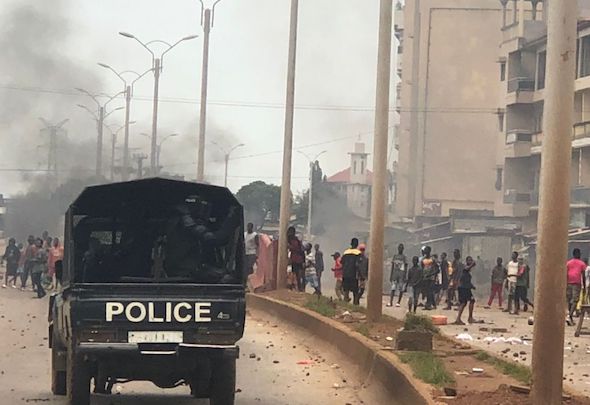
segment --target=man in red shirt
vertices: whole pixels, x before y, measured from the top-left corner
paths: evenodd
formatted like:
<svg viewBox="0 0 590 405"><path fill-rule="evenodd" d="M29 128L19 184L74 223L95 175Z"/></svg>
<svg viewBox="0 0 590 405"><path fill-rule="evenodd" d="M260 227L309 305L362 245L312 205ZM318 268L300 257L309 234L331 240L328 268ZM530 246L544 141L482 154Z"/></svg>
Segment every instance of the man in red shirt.
<svg viewBox="0 0 590 405"><path fill-rule="evenodd" d="M567 262L567 288L566 292L569 316L568 324L572 325L574 324L573 317L577 304L579 300L581 291L583 285L584 291L586 287L584 273L586 265L580 258L581 256L581 251L576 247L573 251L573 258Z"/></svg>
<svg viewBox="0 0 590 405"><path fill-rule="evenodd" d="M343 290L342 283L343 273L341 260L341 256L339 252L335 252L332 256L334 260L334 266L332 269L334 276L336 280L335 291L338 300L342 300L343 296Z"/></svg>

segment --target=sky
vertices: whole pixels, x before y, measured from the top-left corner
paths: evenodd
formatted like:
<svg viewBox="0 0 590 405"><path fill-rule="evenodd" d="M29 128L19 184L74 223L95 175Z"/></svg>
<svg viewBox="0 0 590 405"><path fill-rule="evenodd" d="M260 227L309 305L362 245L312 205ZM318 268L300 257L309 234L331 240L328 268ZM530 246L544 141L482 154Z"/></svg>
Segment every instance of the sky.
<svg viewBox="0 0 590 405"><path fill-rule="evenodd" d="M96 64L105 63L120 71L131 70L142 72L151 67L151 55L135 41L118 35L119 31L130 32L143 41L160 40L172 42L189 35L198 34L199 38L181 43L165 56L160 84L159 137L176 132L162 147L161 161L165 171L181 174L192 180L196 177L196 165L202 49L200 3L196 0L103 0L99 2L66 0L4 0L1 12L0 44L8 55L0 69L0 98L4 111L0 113L0 193L13 194L26 189L28 175L14 169L36 169L47 165L47 139L40 132L39 116L53 123L69 117L60 152L60 168L74 168L75 173L92 173L95 163L96 125L90 115L75 105L81 103L93 108L91 99L74 94L73 87L81 87L96 93L114 94L123 89L117 76ZM229 168L229 187L234 191L256 179L280 185L284 119L290 0L223 0L217 4L211 35L206 173L207 180L220 185L223 181L223 154L214 142L226 150L240 143L245 145L234 152ZM319 162L326 174L331 175L349 166L349 154L357 140L367 142L367 151L372 151L378 31L378 0L301 0L299 13L294 146L312 157L326 149ZM139 133L151 133L153 75L149 74L136 84L131 110L131 146L148 153L150 140ZM301 191L308 186L308 162L302 154L294 152L292 190ZM124 113L116 110L106 121L115 127L123 123ZM104 145L105 167L110 164L110 136L106 130ZM123 105L123 100L116 99L108 107L115 108ZM392 101L395 96L395 85L392 81Z"/></svg>

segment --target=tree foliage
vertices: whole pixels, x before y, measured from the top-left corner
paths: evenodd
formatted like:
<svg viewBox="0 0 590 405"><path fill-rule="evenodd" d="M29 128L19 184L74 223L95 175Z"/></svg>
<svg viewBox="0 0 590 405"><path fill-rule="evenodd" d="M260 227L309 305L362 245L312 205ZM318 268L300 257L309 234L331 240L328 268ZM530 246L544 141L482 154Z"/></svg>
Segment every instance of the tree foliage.
<svg viewBox="0 0 590 405"><path fill-rule="evenodd" d="M268 184L262 181L255 181L240 188L236 195L237 198L244 207L247 222L252 222L258 227L262 227L267 219L273 222L277 222L279 218L280 206L280 196L281 190L279 186Z"/></svg>

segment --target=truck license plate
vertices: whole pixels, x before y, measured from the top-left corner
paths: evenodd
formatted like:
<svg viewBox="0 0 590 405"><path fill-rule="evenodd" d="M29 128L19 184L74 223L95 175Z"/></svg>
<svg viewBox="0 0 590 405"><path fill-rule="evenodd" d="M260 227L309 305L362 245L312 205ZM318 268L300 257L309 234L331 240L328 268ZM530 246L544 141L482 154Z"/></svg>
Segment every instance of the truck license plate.
<svg viewBox="0 0 590 405"><path fill-rule="evenodd" d="M128 334L128 342L131 343L183 343L183 331L129 331Z"/></svg>

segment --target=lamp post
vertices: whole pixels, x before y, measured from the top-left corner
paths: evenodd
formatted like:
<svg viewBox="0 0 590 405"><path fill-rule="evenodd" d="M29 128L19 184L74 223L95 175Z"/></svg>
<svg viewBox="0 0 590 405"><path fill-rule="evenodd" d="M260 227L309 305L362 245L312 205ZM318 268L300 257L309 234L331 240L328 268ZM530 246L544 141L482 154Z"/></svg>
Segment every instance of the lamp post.
<svg viewBox="0 0 590 405"><path fill-rule="evenodd" d="M170 139L179 135L180 134L174 133L173 133L164 137L159 143L157 147L157 169L158 173L159 173L161 169L160 162L160 158L162 146L166 141Z"/></svg>
<svg viewBox="0 0 590 405"><path fill-rule="evenodd" d="M110 102L122 94L121 92L116 94L113 96L108 96L91 93L84 89L80 88L74 88L78 91L90 97L95 103L97 107L97 113L94 112L87 107L81 104L77 105L91 114L97 123L97 134L98 132L97 140L96 163L96 176L102 176L102 159L103 137L103 130L105 118L114 112L123 109L123 107L116 108L108 113L105 113L106 108ZM107 101L101 104L98 97L108 97Z"/></svg>
<svg viewBox="0 0 590 405"><path fill-rule="evenodd" d="M154 73L154 89L153 104L152 127L152 138L150 162L151 173L156 173L157 143L158 106L159 98L159 85L160 75L162 71L164 56L175 47L182 42L194 39L198 37L198 35L191 35L180 39L173 44L167 42L162 40L154 40L144 43L131 33L121 32L119 34L127 38L133 39L149 52L152 57L152 69ZM167 48L157 56L150 48L150 45L157 44L155 43L164 44Z"/></svg>
<svg viewBox="0 0 590 405"><path fill-rule="evenodd" d="M197 170L197 181L204 181L205 148L206 124L208 89L208 77L209 55L210 33L214 20L215 7L222 0L215 0L211 7L205 7L203 0L199 0L201 7L201 23L204 33L204 37L202 63L201 82L200 112L199 129L198 149Z"/></svg>
<svg viewBox="0 0 590 405"><path fill-rule="evenodd" d="M215 142L211 142L211 143L219 148L224 154L225 169L224 180L224 187L227 187L228 173L228 169L230 157L232 152L234 151L238 148L243 147L246 145L244 144L239 144L232 147L231 149L227 150Z"/></svg>
<svg viewBox="0 0 590 405"><path fill-rule="evenodd" d="M135 83L142 78L148 73L153 71L155 69L147 69L144 73L140 74L134 71L130 70L119 72L114 69L109 65L102 63L98 63L98 65L113 72L124 84L124 92L126 100L125 125L125 134L123 156L123 162L122 179L126 182L129 178L129 132L131 99L133 94ZM132 74L136 76L134 80L130 81L126 80L124 76L127 74Z"/></svg>
<svg viewBox="0 0 590 405"><path fill-rule="evenodd" d="M309 161L310 172L309 176L310 184L308 199L308 207L307 228L307 237L308 241L311 241L312 231L312 212L313 190L313 185L314 163L317 162L318 158L322 155L328 151L324 150L316 155L312 160L307 154L302 151L297 151L301 154Z"/></svg>
<svg viewBox="0 0 590 405"><path fill-rule="evenodd" d="M115 128L114 130L112 125L105 125L111 134L111 158L110 177L110 181L114 181L115 157L115 153L117 138L121 130L126 129L127 133L128 131L129 125L135 124L137 122L133 121L127 122L126 123Z"/></svg>

